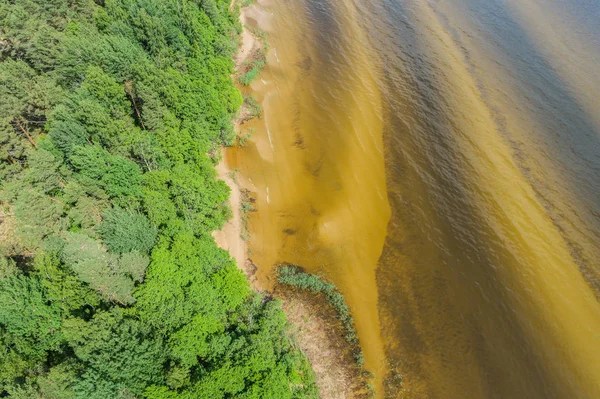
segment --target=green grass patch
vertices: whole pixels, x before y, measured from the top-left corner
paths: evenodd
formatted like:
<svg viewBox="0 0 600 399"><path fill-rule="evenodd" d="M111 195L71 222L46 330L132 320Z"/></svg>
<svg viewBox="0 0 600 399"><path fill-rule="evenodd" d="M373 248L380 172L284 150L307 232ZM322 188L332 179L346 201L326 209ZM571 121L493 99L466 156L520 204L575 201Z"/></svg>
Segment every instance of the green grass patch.
<svg viewBox="0 0 600 399"><path fill-rule="evenodd" d="M258 76L264 68L266 64L266 59L254 59L248 63L248 67L246 72L241 75L238 79L238 82L243 85L246 86L250 85Z"/></svg>
<svg viewBox="0 0 600 399"><path fill-rule="evenodd" d="M253 52L249 60L243 64L242 73L238 78L238 82L243 85L246 86L250 85L259 75L266 65L267 61L267 55L270 45L267 38L266 32L256 28L246 26L246 28L261 42L261 47Z"/></svg>

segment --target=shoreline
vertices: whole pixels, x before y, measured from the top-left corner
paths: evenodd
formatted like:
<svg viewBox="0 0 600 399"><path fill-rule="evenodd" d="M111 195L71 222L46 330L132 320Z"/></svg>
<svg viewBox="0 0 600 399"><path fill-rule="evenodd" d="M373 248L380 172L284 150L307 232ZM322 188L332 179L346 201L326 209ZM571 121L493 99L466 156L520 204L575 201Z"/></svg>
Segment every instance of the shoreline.
<svg viewBox="0 0 600 399"><path fill-rule="evenodd" d="M311 364L320 392L320 397L324 399L351 398L359 398L366 397L360 383L362 377L355 361L349 353L349 346L343 339L344 331L335 314L327 303L306 293L301 293L275 284L270 293L280 300L290 326L290 333ZM230 188L229 202L232 212L232 217L221 230L213 232L213 237L220 248L227 250L236 261L238 267L246 276L252 288L257 291L264 291L269 287L264 287L256 276L257 268L250 257L248 243L242 236L247 227L242 214L242 199L244 190L254 191L253 185L240 171L229 166L227 153L234 147L222 147L221 152L221 160L215 167L218 179L224 181ZM255 50L261 46L261 41L247 27L248 18L247 13L254 5L240 9L240 18L243 28L240 38L240 47L235 57L236 75ZM233 122L236 134L241 133L241 128L246 122L241 116ZM236 6L233 0L232 7Z"/></svg>
<svg viewBox="0 0 600 399"><path fill-rule="evenodd" d="M217 174L217 179L224 181L230 189L229 204L232 211L232 216L221 230L213 231L213 236L218 246L228 252L235 259L238 266L246 276L254 290L261 291L262 288L254 275L256 268L248 256L248 243L241 237L244 230L244 223L242 219L241 210L242 203L241 199L242 195L241 190L247 187L239 181L244 177L228 166L226 157L227 147L221 147L221 160L215 167ZM247 7L240 10L240 20L243 28L240 37L240 46L234 58L236 74L238 70L260 44L258 39L247 29L245 11ZM239 117L233 122L235 134L239 134L243 120ZM235 7L236 1L232 0L230 10Z"/></svg>
<svg viewBox="0 0 600 399"><path fill-rule="evenodd" d="M239 180L241 177L235 170L231 170L227 165L224 155L220 162L215 168L217 172L217 179L224 181L229 186L230 190L229 202L232 212L232 217L221 230L213 231L213 236L218 246L223 249L229 252L232 258L234 258L238 267L244 273L252 288L256 291L262 291L263 289L255 275L256 267L248 256L248 247L247 243L242 237L244 227L241 213L241 206L242 188ZM234 179L234 173L237 177Z"/></svg>

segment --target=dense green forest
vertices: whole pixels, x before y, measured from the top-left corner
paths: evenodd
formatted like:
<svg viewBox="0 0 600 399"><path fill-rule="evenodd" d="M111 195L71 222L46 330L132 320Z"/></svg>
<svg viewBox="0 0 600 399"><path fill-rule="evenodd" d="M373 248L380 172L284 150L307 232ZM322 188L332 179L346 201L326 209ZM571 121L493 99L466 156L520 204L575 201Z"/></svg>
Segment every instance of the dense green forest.
<svg viewBox="0 0 600 399"><path fill-rule="evenodd" d="M227 202L229 188L216 178L214 167L220 146L234 141L232 121L243 99L232 83L233 55L241 26L226 0L0 0L0 397L27 398L98 398L300 398L317 396L312 372L305 358L286 333L286 320L278 302L253 292L229 254L216 246L210 232L221 227L230 215Z"/></svg>

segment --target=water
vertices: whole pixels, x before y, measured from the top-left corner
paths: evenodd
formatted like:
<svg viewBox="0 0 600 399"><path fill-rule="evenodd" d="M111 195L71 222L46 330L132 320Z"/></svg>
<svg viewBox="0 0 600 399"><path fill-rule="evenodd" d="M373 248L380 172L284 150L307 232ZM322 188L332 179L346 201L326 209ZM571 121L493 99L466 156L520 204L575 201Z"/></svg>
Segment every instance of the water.
<svg viewBox="0 0 600 399"><path fill-rule="evenodd" d="M250 146L227 153L229 166L239 168L252 183L258 210L251 218L251 256L259 268L259 278L268 286L273 264L291 261L326 275L342 288L354 313L368 368L375 372L378 396L384 397L383 381L391 369L402 371L406 398L600 398L600 390L600 84L600 4L590 0L451 0L447 1L395 0L270 0L250 9L248 22L268 31L272 49L269 66L250 90L265 106L265 120L250 123L257 129Z"/></svg>

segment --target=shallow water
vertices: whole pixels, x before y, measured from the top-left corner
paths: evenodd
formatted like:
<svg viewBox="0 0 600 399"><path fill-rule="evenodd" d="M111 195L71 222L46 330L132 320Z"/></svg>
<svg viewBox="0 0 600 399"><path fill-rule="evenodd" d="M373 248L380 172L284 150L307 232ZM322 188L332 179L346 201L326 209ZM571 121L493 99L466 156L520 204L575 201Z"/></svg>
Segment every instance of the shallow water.
<svg viewBox="0 0 600 399"><path fill-rule="evenodd" d="M353 310L368 369L375 371L378 396L384 396L383 381L388 371L397 368L403 375L407 398L600 398L600 172L600 4L591 0L453 0L449 1L395 0L274 0L260 3L248 11L249 23L267 31L271 45L269 65L250 90L264 105L265 119L247 124L257 130L247 147L227 152L228 166L240 169L256 194L258 212L252 214L250 248L260 278L268 287L273 265L279 262L297 263L329 277L340 286Z"/></svg>

